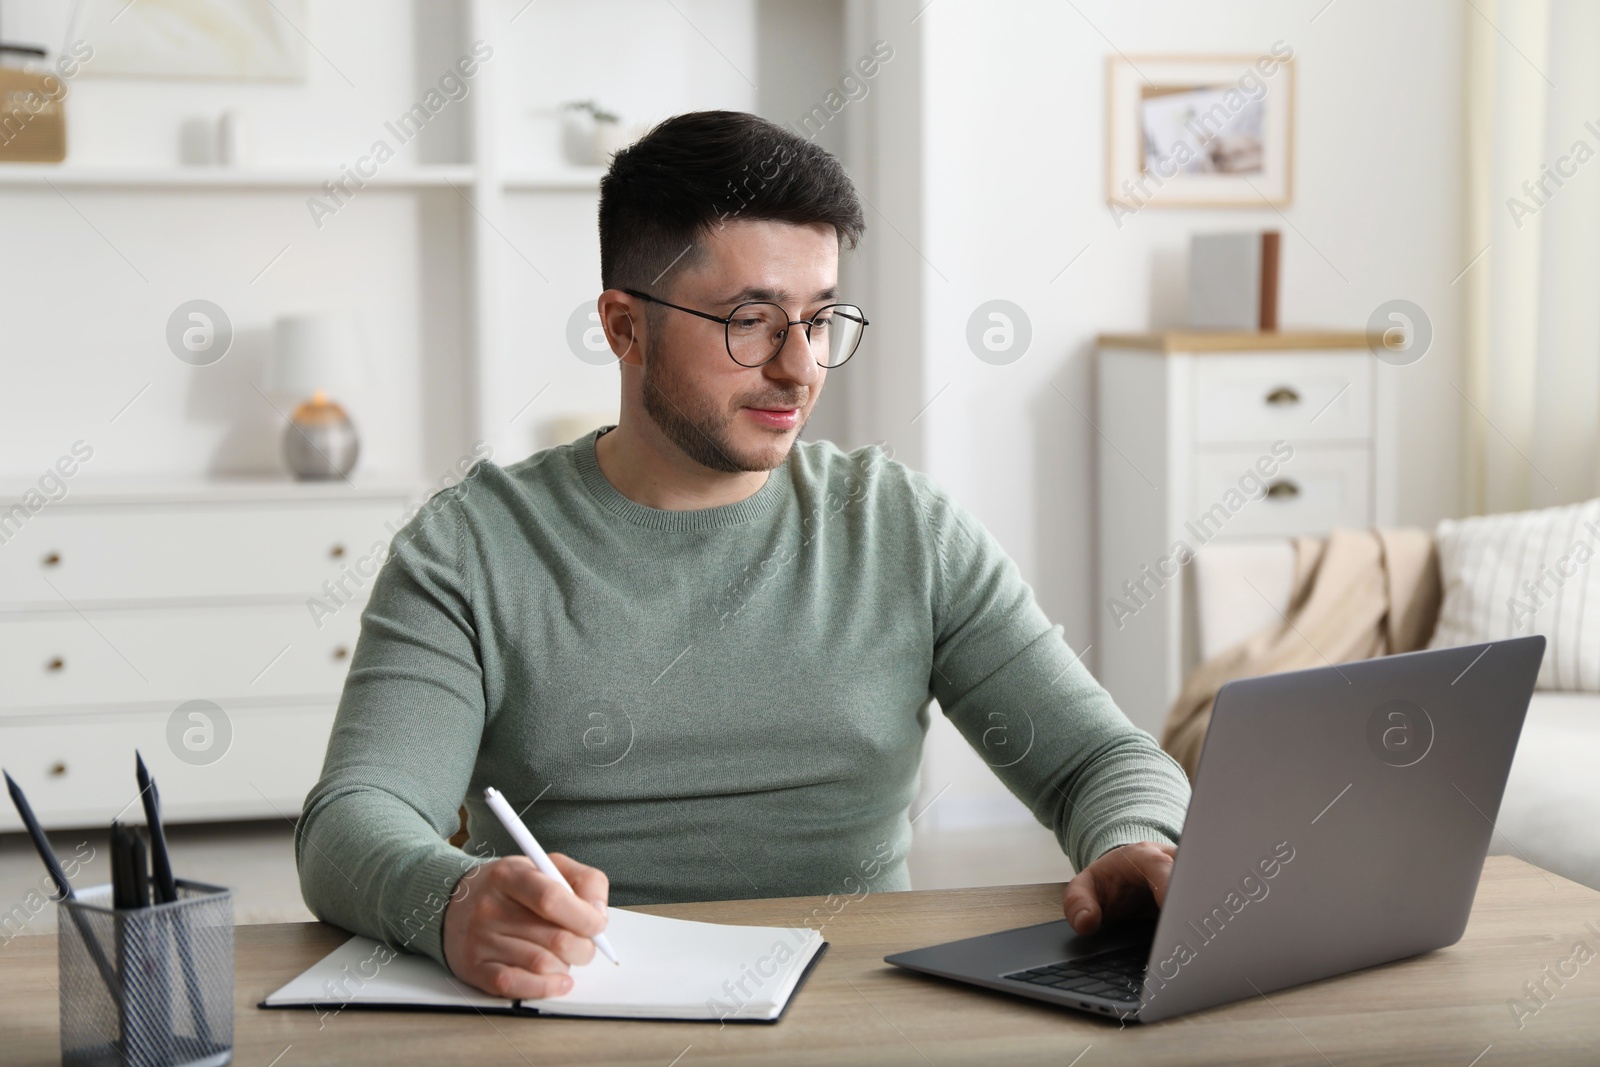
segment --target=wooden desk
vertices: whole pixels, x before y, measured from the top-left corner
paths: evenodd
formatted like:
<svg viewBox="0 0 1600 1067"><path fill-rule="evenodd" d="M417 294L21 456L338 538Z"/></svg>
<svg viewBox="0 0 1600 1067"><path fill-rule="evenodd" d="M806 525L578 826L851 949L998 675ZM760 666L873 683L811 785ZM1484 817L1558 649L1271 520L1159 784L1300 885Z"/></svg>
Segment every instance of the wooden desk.
<svg viewBox="0 0 1600 1067"><path fill-rule="evenodd" d="M881 894L848 904L825 928L831 947L782 1021L774 1026L567 1020L350 1010L321 1020L311 1011L261 1011L253 1005L348 936L325 924L242 926L236 929L235 1064L258 1067L318 1064L637 1064L652 1067L749 1064L983 1065L1009 1063L1070 1064L1088 1048L1082 1067L1119 1063L1162 1064L1476 1064L1593 1063L1600 1054L1600 957L1580 966L1543 1008L1519 1029L1507 1001L1524 994L1523 985L1571 957L1578 937L1600 950L1600 893L1508 857L1490 857L1463 941L1434 954L1144 1027L1133 1026L911 974L881 962L888 952L1060 917L1059 884ZM6 1064L58 1064L55 936L32 936L0 945L0 1055ZM789 898L652 907L645 910L697 919L800 926L821 898Z"/></svg>

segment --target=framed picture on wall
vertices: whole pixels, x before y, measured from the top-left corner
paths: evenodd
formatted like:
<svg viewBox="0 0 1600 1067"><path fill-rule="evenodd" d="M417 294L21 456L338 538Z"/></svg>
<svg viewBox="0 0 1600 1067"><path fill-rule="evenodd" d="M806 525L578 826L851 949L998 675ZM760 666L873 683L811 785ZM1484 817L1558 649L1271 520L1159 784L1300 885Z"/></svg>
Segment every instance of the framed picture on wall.
<svg viewBox="0 0 1600 1067"><path fill-rule="evenodd" d="M1115 214L1147 207L1176 208L1287 205L1292 199L1294 80L1293 50L1281 42L1259 55L1165 56L1109 56L1107 71L1106 197Z"/></svg>
<svg viewBox="0 0 1600 1067"><path fill-rule="evenodd" d="M305 81L307 74L307 0L165 0L136 3L125 0L79 0L73 29L94 49L93 60L83 65L86 75L258 81Z"/></svg>

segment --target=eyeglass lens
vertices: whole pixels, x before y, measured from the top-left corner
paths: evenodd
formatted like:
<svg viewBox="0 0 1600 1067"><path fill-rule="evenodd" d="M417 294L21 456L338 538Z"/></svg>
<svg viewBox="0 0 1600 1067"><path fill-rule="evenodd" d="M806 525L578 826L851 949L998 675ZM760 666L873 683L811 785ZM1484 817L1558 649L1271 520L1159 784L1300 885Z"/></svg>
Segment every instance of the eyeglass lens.
<svg viewBox="0 0 1600 1067"><path fill-rule="evenodd" d="M758 366L773 358L785 340L789 322L787 312L777 304L756 302L742 305L734 310L727 325L728 349L735 361L745 366ZM799 327L808 331L812 354L823 366L832 368L843 363L852 355L862 336L865 320L863 311L855 305L837 304L823 308L812 320L813 325Z"/></svg>

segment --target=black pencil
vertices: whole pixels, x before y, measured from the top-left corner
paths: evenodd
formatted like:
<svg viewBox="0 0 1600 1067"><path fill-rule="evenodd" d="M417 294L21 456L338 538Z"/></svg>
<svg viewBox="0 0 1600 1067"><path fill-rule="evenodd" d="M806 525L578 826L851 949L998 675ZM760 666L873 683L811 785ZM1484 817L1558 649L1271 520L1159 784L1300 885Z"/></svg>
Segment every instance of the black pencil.
<svg viewBox="0 0 1600 1067"><path fill-rule="evenodd" d="M55 900L74 899L74 893L59 862L45 836L20 788L7 771L4 775L11 798L37 850L57 888Z"/></svg>
<svg viewBox="0 0 1600 1067"><path fill-rule="evenodd" d="M23 792L8 772L0 771L4 775L12 801L57 888L56 901L77 899ZM81 912L72 908L67 908L89 953L101 975L113 1005L120 1004L120 984L116 973Z"/></svg>
<svg viewBox="0 0 1600 1067"><path fill-rule="evenodd" d="M141 791L151 842L151 853L154 888L157 903L176 902L178 896L161 818L159 791L140 754L136 749L136 777ZM174 923L189 1008L200 1039L208 1049L211 1044L210 1022L206 1014L197 976L194 968L187 924L181 920Z"/></svg>
<svg viewBox="0 0 1600 1067"><path fill-rule="evenodd" d="M151 864L155 903L169 903L177 900L177 893L159 808L159 794L140 753L136 750L136 775L141 794L151 845Z"/></svg>
<svg viewBox="0 0 1600 1067"><path fill-rule="evenodd" d="M133 858L131 835L114 819L110 827L109 844L112 884L113 927L117 970L127 985L138 988L138 971L134 964L134 952L130 942L136 933L125 913L135 907ZM133 1060L139 1051L133 1042L138 1022L132 1015L133 1007L126 997L117 1007L118 1037L126 1060Z"/></svg>

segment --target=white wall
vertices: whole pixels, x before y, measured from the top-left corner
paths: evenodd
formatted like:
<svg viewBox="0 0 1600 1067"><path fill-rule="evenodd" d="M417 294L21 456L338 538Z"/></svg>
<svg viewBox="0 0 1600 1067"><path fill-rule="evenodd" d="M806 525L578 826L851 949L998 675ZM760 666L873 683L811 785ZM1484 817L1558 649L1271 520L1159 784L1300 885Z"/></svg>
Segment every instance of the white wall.
<svg viewBox="0 0 1600 1067"><path fill-rule="evenodd" d="M921 419L928 471L971 506L1018 562L1047 612L1079 650L1098 639L1094 583L1094 473L1093 342L1096 334L1182 324L1187 236L1193 230L1277 228L1283 233L1281 322L1361 329L1375 306L1397 296L1419 303L1431 316L1436 340L1422 363L1395 371L1400 398L1399 521L1427 525L1457 511L1459 423L1459 288L1451 284L1476 251L1462 248L1462 5L1445 0L1339 0L1318 14L1327 0L1079 1L1071 4L1000 0L983 4L935 3L920 17L925 69L921 285L925 300L922 402L948 388ZM1105 67L1107 54L1263 53L1278 39L1293 47L1298 67L1294 199L1281 216L1273 210L1143 210L1118 228L1104 203ZM924 795L955 782L932 815L947 822L1003 816L1027 818L946 723L933 737ZM1033 346L1019 362L998 368L976 360L965 343L966 320L978 303L994 298L1013 300L1031 316ZM891 439L905 428L896 416L884 415L877 432ZM1138 425L1102 425L1111 441L1139 434Z"/></svg>

